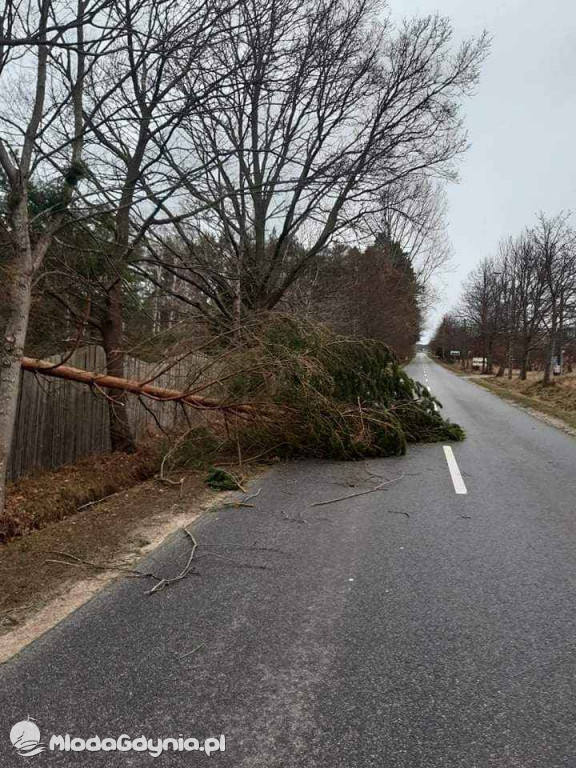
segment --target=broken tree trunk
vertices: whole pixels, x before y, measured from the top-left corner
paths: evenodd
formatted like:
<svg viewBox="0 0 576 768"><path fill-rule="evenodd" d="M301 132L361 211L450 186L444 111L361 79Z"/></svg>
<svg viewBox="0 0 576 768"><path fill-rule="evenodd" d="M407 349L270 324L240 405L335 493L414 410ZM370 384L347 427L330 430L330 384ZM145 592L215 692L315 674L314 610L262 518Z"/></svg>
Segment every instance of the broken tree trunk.
<svg viewBox="0 0 576 768"><path fill-rule="evenodd" d="M192 407L204 410L216 410L225 412L252 415L262 414L266 406L257 406L240 403L229 403L176 390L169 389L131 379L127 379L71 367L66 365L59 365L55 367L54 363L37 359L21 357L21 365L23 369L49 376L77 382L98 388L129 392L134 394L146 396L156 400L171 401L179 401Z"/></svg>

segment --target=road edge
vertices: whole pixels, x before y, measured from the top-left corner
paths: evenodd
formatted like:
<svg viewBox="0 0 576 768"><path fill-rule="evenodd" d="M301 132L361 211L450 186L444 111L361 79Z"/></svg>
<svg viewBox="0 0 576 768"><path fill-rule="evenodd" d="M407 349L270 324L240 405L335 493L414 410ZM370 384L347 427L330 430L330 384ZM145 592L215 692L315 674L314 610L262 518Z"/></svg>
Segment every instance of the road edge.
<svg viewBox="0 0 576 768"><path fill-rule="evenodd" d="M463 378L506 401L511 405L529 414L534 418L571 436L576 438L576 415L573 423L557 415L557 410L533 398L509 391L491 383L490 380L477 378L463 372L455 370L450 366L434 358L431 358L443 368L459 378Z"/></svg>

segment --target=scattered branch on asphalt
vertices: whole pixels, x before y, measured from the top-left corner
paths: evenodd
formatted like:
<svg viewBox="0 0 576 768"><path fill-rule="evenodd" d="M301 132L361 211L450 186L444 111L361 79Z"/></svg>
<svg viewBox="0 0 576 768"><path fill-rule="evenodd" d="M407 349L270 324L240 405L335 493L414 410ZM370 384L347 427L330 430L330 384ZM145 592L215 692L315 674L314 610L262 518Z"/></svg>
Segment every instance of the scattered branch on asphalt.
<svg viewBox="0 0 576 768"><path fill-rule="evenodd" d="M231 502L227 502L223 504L224 507L245 508L255 508L254 504L245 503L240 501L233 501Z"/></svg>
<svg viewBox="0 0 576 768"><path fill-rule="evenodd" d="M404 477L404 471L400 476L384 482L371 489L364 491L347 495L333 499L314 503L309 506L312 507L322 506L347 500L382 490L387 486L400 480Z"/></svg>
<svg viewBox="0 0 576 768"><path fill-rule="evenodd" d="M255 493L250 495L241 500L235 501L226 502L223 506L230 507L239 507L254 508L256 505L247 502L258 497L261 492L261 488Z"/></svg>
<svg viewBox="0 0 576 768"><path fill-rule="evenodd" d="M208 643L204 642L203 642L190 651L178 657L179 659L183 659L188 657L195 653L204 647Z"/></svg>
<svg viewBox="0 0 576 768"><path fill-rule="evenodd" d="M177 576L169 578L163 577L153 572L147 572L119 565L109 565L92 562L66 552L57 550L50 550L47 554L59 555L68 559L46 559L45 562L77 567L88 567L99 570L107 570L125 573L140 578L150 578L158 582L145 594L150 595L157 593L192 574L201 575L192 570L193 564L201 557L213 557L240 567L251 568L261 570L272 570L269 566L258 564L253 564L210 551L204 551L197 555L197 551L200 546L209 548L216 547L243 549L249 551L264 551L282 554L289 554L276 547L253 545L241 545L227 542L219 544L209 543L200 545L195 537L187 528L182 528L184 533L191 543L191 550L185 567Z"/></svg>
<svg viewBox="0 0 576 768"><path fill-rule="evenodd" d="M245 503L253 499L257 498L260 494L262 489L260 487L257 492L248 496L244 499L243 498L242 503Z"/></svg>
<svg viewBox="0 0 576 768"><path fill-rule="evenodd" d="M169 579L163 578L146 594L150 595L162 590L166 587L187 577L191 570L194 557L198 544L194 536L187 528L183 528L184 533L190 540L192 545L189 557L185 568L175 577Z"/></svg>
<svg viewBox="0 0 576 768"><path fill-rule="evenodd" d="M369 476L384 480L388 479L387 478L383 476L373 472L364 465L362 468L364 472L366 472Z"/></svg>
<svg viewBox="0 0 576 768"><path fill-rule="evenodd" d="M402 511L388 510L389 515L390 514L401 515L407 516L405 517L410 518L410 514L406 512Z"/></svg>
<svg viewBox="0 0 576 768"><path fill-rule="evenodd" d="M198 544L192 533L188 529L183 528L184 533L192 543L191 551L186 566L176 577L168 578L162 577L152 572L144 572L138 569L134 569L118 565L104 565L85 560L66 552L53 550L49 553L60 555L69 559L67 560L48 559L44 562L51 563L56 563L75 567L86 566L99 570L110 570L126 573L141 578L153 578L157 583L146 594L150 595L160 591L166 587L187 577L192 572L192 564Z"/></svg>
<svg viewBox="0 0 576 768"><path fill-rule="evenodd" d="M221 555L217 553L211 552L205 552L197 556L200 557L204 557L209 556L220 559L241 567L263 570L274 570L268 566L264 565L247 563L244 561L238 560Z"/></svg>

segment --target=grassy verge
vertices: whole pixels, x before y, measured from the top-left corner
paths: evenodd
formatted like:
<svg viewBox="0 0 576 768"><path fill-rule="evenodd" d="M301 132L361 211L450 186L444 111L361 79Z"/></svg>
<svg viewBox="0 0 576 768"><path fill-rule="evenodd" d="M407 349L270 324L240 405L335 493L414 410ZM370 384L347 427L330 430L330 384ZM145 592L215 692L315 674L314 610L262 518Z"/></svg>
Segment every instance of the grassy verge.
<svg viewBox="0 0 576 768"><path fill-rule="evenodd" d="M502 384L496 383L495 379L484 379L476 378L472 380L480 386L498 395L504 399L514 402L524 407L530 408L534 410L562 421L572 428L576 428L576 413L573 411L548 402L539 397L531 396L514 390Z"/></svg>
<svg viewBox="0 0 576 768"><path fill-rule="evenodd" d="M521 381L516 374L511 380L506 377L497 378L492 376L471 375L469 371L463 371L452 365L435 358L436 362L449 371L459 376L464 376L476 384L508 401L558 420L572 429L576 429L576 376L568 375L546 387L542 385L541 374L530 372L526 381Z"/></svg>
<svg viewBox="0 0 576 768"><path fill-rule="evenodd" d="M162 442L152 439L140 447L135 454L110 454L96 455L51 471L38 472L25 476L8 486L7 501L4 511L0 518L0 544L76 514L78 509L94 501L126 489L153 476L159 469L162 456Z"/></svg>

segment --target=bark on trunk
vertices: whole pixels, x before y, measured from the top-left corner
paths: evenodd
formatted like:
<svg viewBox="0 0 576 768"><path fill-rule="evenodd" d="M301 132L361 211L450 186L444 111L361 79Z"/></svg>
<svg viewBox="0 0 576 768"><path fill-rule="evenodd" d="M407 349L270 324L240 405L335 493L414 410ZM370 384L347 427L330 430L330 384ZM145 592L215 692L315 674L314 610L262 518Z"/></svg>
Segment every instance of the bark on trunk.
<svg viewBox="0 0 576 768"><path fill-rule="evenodd" d="M23 357L20 364L23 369L47 376L80 383L101 388L110 388L135 394L147 396L155 400L168 401L180 401L197 409L217 411L232 414L241 414L247 416L277 417L282 408L260 404L237 403L226 401L221 401L211 398L158 386L151 383L130 379L121 379L97 372L90 371L69 366L65 364L55 366L54 363L38 359Z"/></svg>
<svg viewBox="0 0 576 768"><path fill-rule="evenodd" d="M485 371L487 375L493 375L493 345L491 340L488 344L488 348L486 365L486 369Z"/></svg>
<svg viewBox="0 0 576 768"><path fill-rule="evenodd" d="M519 376L520 380L526 380L527 376L529 356L529 349L524 345L521 356L520 365L520 374Z"/></svg>
<svg viewBox="0 0 576 768"><path fill-rule="evenodd" d="M508 345L508 352L507 356L508 360L508 379L511 380L513 375L513 350L512 337L510 337Z"/></svg>
<svg viewBox="0 0 576 768"><path fill-rule="evenodd" d="M550 386L553 363L553 358L556 346L556 333L554 328L550 335L550 340L548 345L544 369L544 375L543 382L544 386Z"/></svg>
<svg viewBox="0 0 576 768"><path fill-rule="evenodd" d="M108 375L120 378L124 378L124 370L125 356L122 345L123 328L122 323L122 307L121 284L118 280L109 290L107 298L107 315L102 325L102 339L106 360L106 366ZM127 453L133 453L136 447L128 419L126 391L109 389L107 394L109 398L110 437L112 450Z"/></svg>
<svg viewBox="0 0 576 768"><path fill-rule="evenodd" d="M28 235L27 208L25 196L14 212L12 223L14 236L13 248L14 255L5 268L6 294L6 302L5 306L6 318L2 332L0 355L1 364L0 373L0 513L4 508L7 471L12 446L20 383L21 359L25 343L31 304L31 293L33 274L31 247Z"/></svg>

